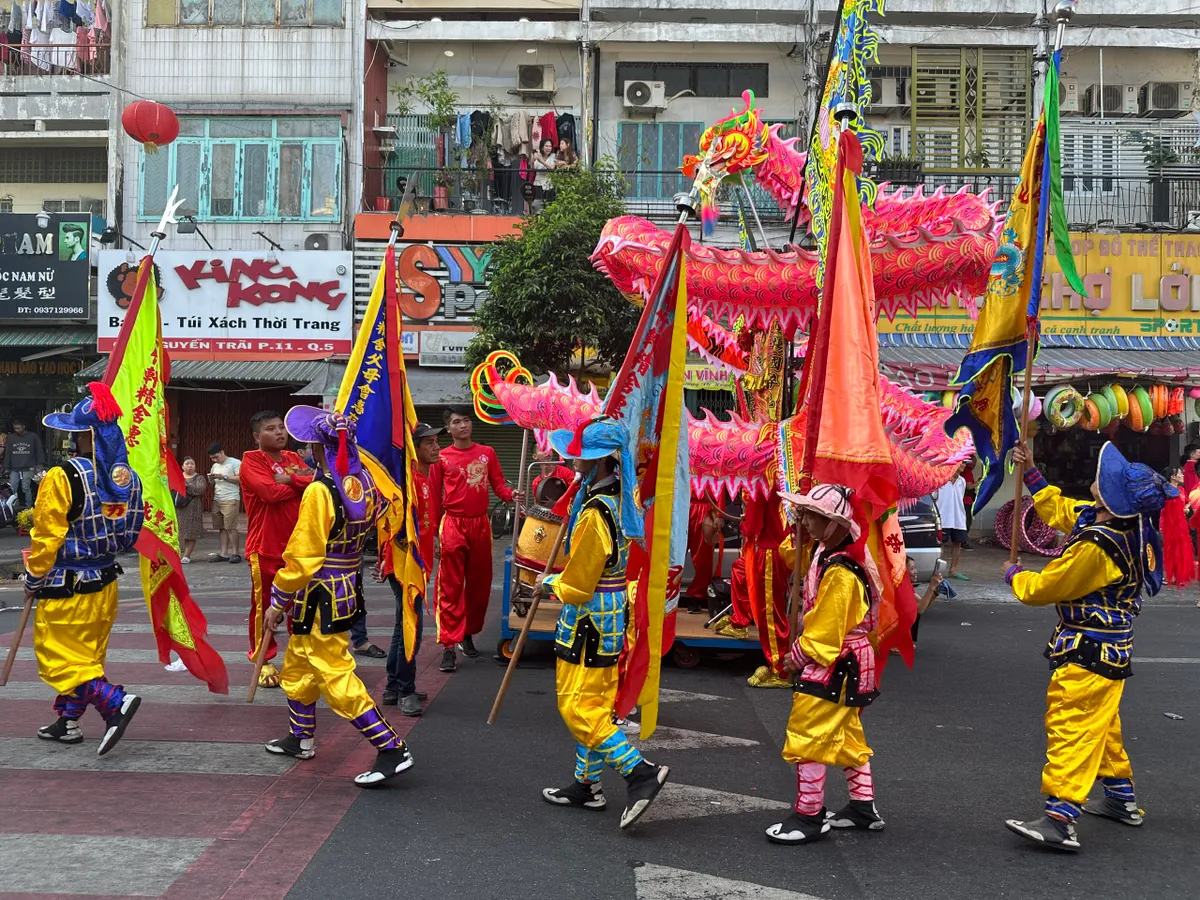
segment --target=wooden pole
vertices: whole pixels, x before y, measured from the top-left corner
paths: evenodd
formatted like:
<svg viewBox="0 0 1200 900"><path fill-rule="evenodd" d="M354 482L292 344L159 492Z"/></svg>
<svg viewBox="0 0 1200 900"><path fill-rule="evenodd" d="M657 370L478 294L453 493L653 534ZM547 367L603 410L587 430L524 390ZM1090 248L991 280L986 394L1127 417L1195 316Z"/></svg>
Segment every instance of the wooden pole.
<svg viewBox="0 0 1200 900"><path fill-rule="evenodd" d="M251 682L248 689L247 698L247 703L253 703L261 674L265 662L266 654L270 633L265 623L263 632L260 638L260 644L255 657L255 663Z"/></svg>
<svg viewBox="0 0 1200 900"><path fill-rule="evenodd" d="M1022 408L1018 434L1019 445L1024 445L1027 438L1031 397L1032 370L1034 351L1034 341L1031 332L1027 332L1025 377L1022 395ZM1024 484L1025 465L1022 461L1016 468L1014 503L1012 523L1010 555L1009 560L1010 564L1016 564L1019 556L1020 516Z"/></svg>
<svg viewBox="0 0 1200 900"><path fill-rule="evenodd" d="M798 520L793 533L794 547L794 558L789 599L789 641L794 642L798 636L800 611L802 603L802 588L807 572L801 572L804 529Z"/></svg>
<svg viewBox="0 0 1200 900"><path fill-rule="evenodd" d="M4 663L3 670L0 674L0 687L6 685L17 657L18 650L22 640L24 631L31 613L33 602L33 594L26 593L24 607L18 624L14 633L9 653Z"/></svg>

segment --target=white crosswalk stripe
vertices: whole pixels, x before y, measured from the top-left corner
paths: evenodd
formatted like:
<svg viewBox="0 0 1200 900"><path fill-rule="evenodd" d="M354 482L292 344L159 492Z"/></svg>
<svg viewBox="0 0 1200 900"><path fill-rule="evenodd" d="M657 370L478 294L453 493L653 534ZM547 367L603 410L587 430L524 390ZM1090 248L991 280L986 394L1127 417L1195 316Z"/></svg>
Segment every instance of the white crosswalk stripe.
<svg viewBox="0 0 1200 900"><path fill-rule="evenodd" d="M665 866L647 864L635 868L636 894L638 900L823 900L812 895Z"/></svg>

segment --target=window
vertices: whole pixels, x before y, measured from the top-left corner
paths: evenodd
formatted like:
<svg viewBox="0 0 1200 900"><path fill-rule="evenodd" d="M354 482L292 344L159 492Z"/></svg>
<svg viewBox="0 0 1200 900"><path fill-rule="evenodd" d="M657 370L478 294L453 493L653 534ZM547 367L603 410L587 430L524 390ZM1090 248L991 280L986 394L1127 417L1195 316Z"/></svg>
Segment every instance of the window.
<svg viewBox="0 0 1200 900"><path fill-rule="evenodd" d="M150 26L277 26L284 27L343 26L342 0L147 0L146 24Z"/></svg>
<svg viewBox="0 0 1200 900"><path fill-rule="evenodd" d="M181 119L180 138L149 156L143 151L141 165L140 217L153 221L161 215L173 185L178 185L180 198L185 199L179 213L203 220L259 220L334 221L339 219L342 157L341 122L336 118L290 118L224 117L204 119Z"/></svg>
<svg viewBox="0 0 1200 900"><path fill-rule="evenodd" d="M627 183L627 196L638 198L668 198L690 187L690 181L677 171L684 155L697 153L699 138L707 126L703 123L641 122L621 121L618 132L618 163Z"/></svg>
<svg viewBox="0 0 1200 900"><path fill-rule="evenodd" d="M13 213L14 201L12 197L0 198L0 213Z"/></svg>
<svg viewBox="0 0 1200 900"><path fill-rule="evenodd" d="M104 199L78 198L76 199L42 200L42 207L44 211L54 213L65 213L84 212L104 218L106 203Z"/></svg>
<svg viewBox="0 0 1200 900"><path fill-rule="evenodd" d="M0 184L15 183L41 183L102 184L107 182L107 149L103 147L84 147L80 148L60 147L16 147L7 149L0 156Z"/></svg>
<svg viewBox="0 0 1200 900"><path fill-rule="evenodd" d="M768 97L768 64L698 64L621 62L616 65L615 96L623 97L625 82L635 80L664 82L666 96L670 97L685 91L692 91L696 97L737 98L746 90L752 90L757 98Z"/></svg>

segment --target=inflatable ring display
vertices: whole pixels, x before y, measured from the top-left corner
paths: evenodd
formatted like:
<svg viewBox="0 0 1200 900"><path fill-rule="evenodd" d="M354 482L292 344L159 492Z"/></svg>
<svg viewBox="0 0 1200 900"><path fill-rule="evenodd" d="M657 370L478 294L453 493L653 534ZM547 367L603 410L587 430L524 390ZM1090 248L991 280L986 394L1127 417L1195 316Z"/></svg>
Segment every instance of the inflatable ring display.
<svg viewBox="0 0 1200 900"><path fill-rule="evenodd" d="M1100 412L1095 402L1090 399L1083 399L1083 414L1079 423L1082 428L1089 431L1099 431Z"/></svg>
<svg viewBox="0 0 1200 900"><path fill-rule="evenodd" d="M1150 397L1145 388L1139 386L1134 388L1130 397L1130 404L1131 410L1130 415L1131 423L1130 427L1135 431L1146 431L1154 420L1154 412ZM1140 424L1135 424L1133 405L1137 404L1140 414Z"/></svg>
<svg viewBox="0 0 1200 900"><path fill-rule="evenodd" d="M1167 407L1168 397L1166 385L1156 384L1150 388L1149 394L1152 406L1153 415L1156 420L1167 416Z"/></svg>
<svg viewBox="0 0 1200 900"><path fill-rule="evenodd" d="M1018 538L1019 545L1021 552L1032 552L1044 556L1054 557L1062 555L1064 547L1058 544L1058 533L1038 516L1032 500L1026 497L1022 501ZM1011 548L1013 501L1009 500L997 511L994 523L994 532L997 542L1006 549Z"/></svg>
<svg viewBox="0 0 1200 900"><path fill-rule="evenodd" d="M1116 406L1116 411L1115 415L1123 419L1127 417L1129 413L1129 398L1127 393L1121 385L1115 383L1107 387L1106 391L1111 391L1114 395Z"/></svg>
<svg viewBox="0 0 1200 900"><path fill-rule="evenodd" d="M1087 398L1087 402L1095 406L1099 415L1097 430L1102 430L1108 426L1113 418L1113 408L1115 404L1115 396L1113 405L1111 405L1103 393L1090 393Z"/></svg>
<svg viewBox="0 0 1200 900"><path fill-rule="evenodd" d="M1108 406L1110 414L1110 419L1119 419L1121 416L1117 395L1112 385L1107 385L1102 388L1100 392Z"/></svg>
<svg viewBox="0 0 1200 900"><path fill-rule="evenodd" d="M1060 385L1050 390L1042 404L1047 417L1054 428L1061 429L1073 427L1078 423L1083 413L1083 399L1075 389L1069 385Z"/></svg>

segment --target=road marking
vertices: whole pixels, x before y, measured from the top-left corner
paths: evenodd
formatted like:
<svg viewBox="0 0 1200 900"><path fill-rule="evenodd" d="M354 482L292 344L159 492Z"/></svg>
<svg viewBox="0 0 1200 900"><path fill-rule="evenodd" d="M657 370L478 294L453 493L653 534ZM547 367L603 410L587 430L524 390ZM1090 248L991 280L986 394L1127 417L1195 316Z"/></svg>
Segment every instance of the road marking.
<svg viewBox="0 0 1200 900"><path fill-rule="evenodd" d="M637 900L823 900L813 895L764 886L754 883L734 880L687 870L657 865L645 864L634 869Z"/></svg>
<svg viewBox="0 0 1200 900"><path fill-rule="evenodd" d="M211 843L208 839L172 839L60 834L18 834L6 834L0 844L0 892L47 894L138 896L159 897L201 856Z"/></svg>
<svg viewBox="0 0 1200 900"><path fill-rule="evenodd" d="M728 792L697 786L668 782L662 789L656 800L642 816L640 822L687 819L721 815L739 814L749 812L782 811L792 808L789 803L765 797Z"/></svg>
<svg viewBox="0 0 1200 900"><path fill-rule="evenodd" d="M112 626L111 633L116 634L154 634L154 629L148 621L140 623L117 623ZM209 623L206 630L208 635L228 635L247 636L247 630L246 625L222 625Z"/></svg>
<svg viewBox="0 0 1200 900"><path fill-rule="evenodd" d="M198 741L141 741L124 738L118 747L104 757L98 757L95 752L101 729L95 727L82 745L60 745L38 738L0 738L0 769L23 769L59 771L97 771L112 772L281 776L296 763L289 757L267 753L259 743L202 742Z"/></svg>
<svg viewBox="0 0 1200 900"><path fill-rule="evenodd" d="M106 663L160 663L157 649L109 648L106 655ZM217 651L226 664L240 664L251 665L244 651ZM383 667L386 663L386 658L376 658L355 656L356 666ZM17 661L33 661L36 657L33 647L21 647L18 652ZM286 640L279 639L279 646L281 653L286 646ZM5 659L10 651L6 648L0 656L0 660ZM275 660L277 665L282 664L282 655Z"/></svg>
<svg viewBox="0 0 1200 900"><path fill-rule="evenodd" d="M760 743L754 740L690 730L660 726L656 730L653 737L648 740L636 742L639 749L654 750L675 750L722 747L743 747L756 746Z"/></svg>
<svg viewBox="0 0 1200 900"><path fill-rule="evenodd" d="M659 703L665 703L699 701L727 701L733 698L702 693L664 689L660 688L659 695Z"/></svg>
<svg viewBox="0 0 1200 900"><path fill-rule="evenodd" d="M1134 657L1133 662L1136 664L1145 664L1149 663L1160 664L1200 664L1200 658L1173 657L1155 658L1144 658Z"/></svg>

